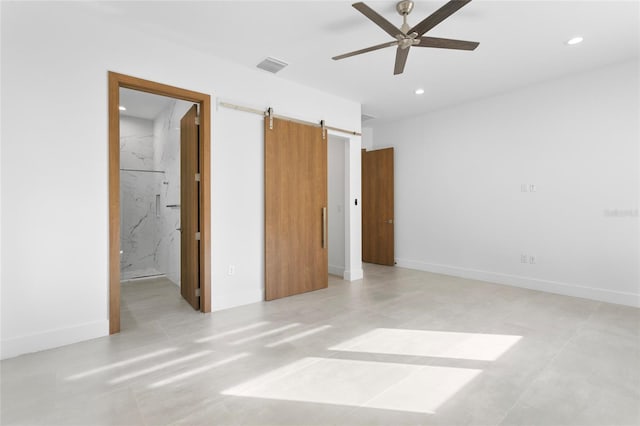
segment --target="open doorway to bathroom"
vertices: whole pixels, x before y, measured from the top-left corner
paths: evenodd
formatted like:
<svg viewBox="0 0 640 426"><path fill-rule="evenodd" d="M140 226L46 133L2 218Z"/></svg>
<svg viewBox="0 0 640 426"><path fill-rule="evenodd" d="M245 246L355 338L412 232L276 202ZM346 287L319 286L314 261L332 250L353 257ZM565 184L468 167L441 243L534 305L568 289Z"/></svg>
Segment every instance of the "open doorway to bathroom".
<svg viewBox="0 0 640 426"><path fill-rule="evenodd" d="M181 259L181 138L181 120L195 104L187 101L120 87L120 242L121 326L123 330L161 319L165 316L191 310L189 304L181 301Z"/></svg>
<svg viewBox="0 0 640 426"><path fill-rule="evenodd" d="M120 88L120 251L121 255L120 270L121 282L152 278L165 277L176 286L180 286L180 119L193 105L189 102L124 88Z"/></svg>
<svg viewBox="0 0 640 426"><path fill-rule="evenodd" d="M116 333L123 329L159 320L162 315L171 315L183 311L189 315L194 311L210 312L210 131L209 126L210 96L115 73L109 73L109 129L110 258L109 301L110 333Z"/></svg>

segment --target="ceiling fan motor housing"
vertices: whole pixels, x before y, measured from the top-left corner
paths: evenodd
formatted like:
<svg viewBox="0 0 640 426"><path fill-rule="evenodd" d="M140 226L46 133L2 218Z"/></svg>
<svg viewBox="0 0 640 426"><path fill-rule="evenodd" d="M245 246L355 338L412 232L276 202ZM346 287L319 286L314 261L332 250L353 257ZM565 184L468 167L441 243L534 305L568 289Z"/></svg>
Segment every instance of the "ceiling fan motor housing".
<svg viewBox="0 0 640 426"><path fill-rule="evenodd" d="M396 9L399 14L405 16L409 14L410 14L414 7L414 2L410 0L405 0L398 2L396 5Z"/></svg>

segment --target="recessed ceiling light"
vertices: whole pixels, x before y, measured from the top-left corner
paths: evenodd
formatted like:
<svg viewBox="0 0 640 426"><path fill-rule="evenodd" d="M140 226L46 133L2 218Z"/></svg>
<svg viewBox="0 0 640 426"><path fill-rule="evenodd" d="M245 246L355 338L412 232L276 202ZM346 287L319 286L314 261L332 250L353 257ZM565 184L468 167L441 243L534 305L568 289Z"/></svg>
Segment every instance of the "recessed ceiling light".
<svg viewBox="0 0 640 426"><path fill-rule="evenodd" d="M421 95L425 93L424 89L420 88L418 89L416 89L415 92L416 95Z"/></svg>
<svg viewBox="0 0 640 426"><path fill-rule="evenodd" d="M119 106L119 110L122 111L126 111L126 107L122 106Z"/></svg>
<svg viewBox="0 0 640 426"><path fill-rule="evenodd" d="M578 36L570 39L566 42L569 45L573 45L581 43L583 41L583 37Z"/></svg>

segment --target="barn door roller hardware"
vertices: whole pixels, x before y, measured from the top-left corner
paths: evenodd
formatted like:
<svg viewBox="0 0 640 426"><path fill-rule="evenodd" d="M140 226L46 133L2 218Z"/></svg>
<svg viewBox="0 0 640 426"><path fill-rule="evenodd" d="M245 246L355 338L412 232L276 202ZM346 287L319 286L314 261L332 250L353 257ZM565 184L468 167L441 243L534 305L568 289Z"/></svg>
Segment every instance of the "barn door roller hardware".
<svg viewBox="0 0 640 426"><path fill-rule="evenodd" d="M268 115L269 121L269 129L272 130L273 128L273 116L274 116L273 112L273 108L269 107L266 112L267 117Z"/></svg>
<svg viewBox="0 0 640 426"><path fill-rule="evenodd" d="M274 118L322 128L324 129L323 135L325 135L327 130L330 130L356 136L361 136L361 132L328 126L323 119L319 124L316 122L310 122L294 118L275 114L273 108L270 107L265 110L261 110L257 109L233 104L225 102L219 102L220 106L227 108L245 112L252 113L266 117L269 117L269 127L271 131L273 128L273 120Z"/></svg>

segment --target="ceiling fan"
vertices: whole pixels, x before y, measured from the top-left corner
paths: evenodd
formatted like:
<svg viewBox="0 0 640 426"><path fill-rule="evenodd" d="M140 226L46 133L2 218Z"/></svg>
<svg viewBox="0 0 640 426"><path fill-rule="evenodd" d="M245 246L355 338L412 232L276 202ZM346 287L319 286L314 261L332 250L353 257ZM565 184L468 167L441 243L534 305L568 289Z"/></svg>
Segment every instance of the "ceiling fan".
<svg viewBox="0 0 640 426"><path fill-rule="evenodd" d="M397 3L396 10L403 18L403 25L398 28L364 3L360 1L351 5L363 14L395 39L395 40L333 57L333 61L389 47L397 46L394 75L401 74L404 70L409 51L412 46L466 50L474 50L480 43L475 42L422 36L472 0L451 0L439 9L416 25L411 28L407 22L407 17L414 8L414 2L410 0L405 0Z"/></svg>

